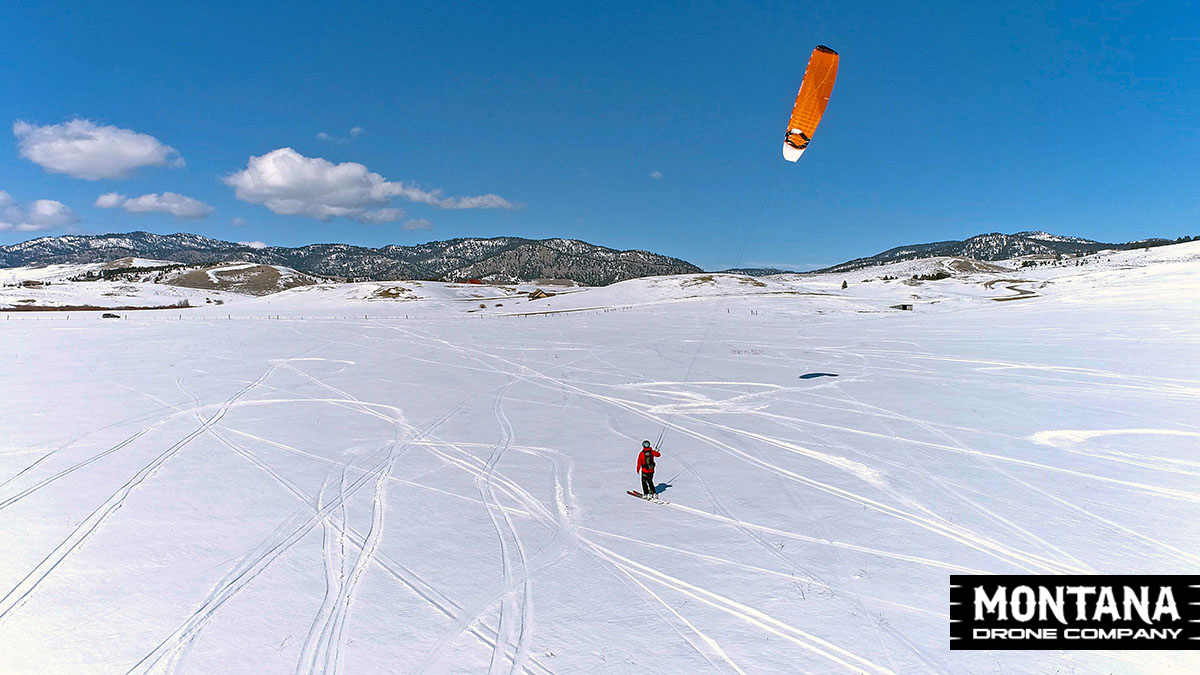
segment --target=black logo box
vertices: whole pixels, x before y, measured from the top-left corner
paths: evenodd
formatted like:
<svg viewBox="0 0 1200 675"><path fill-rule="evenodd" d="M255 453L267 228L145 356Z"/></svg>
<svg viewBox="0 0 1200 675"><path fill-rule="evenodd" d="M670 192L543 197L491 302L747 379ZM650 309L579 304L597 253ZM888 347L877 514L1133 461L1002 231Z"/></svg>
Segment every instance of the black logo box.
<svg viewBox="0 0 1200 675"><path fill-rule="evenodd" d="M955 650L1175 650L1200 648L1200 576L1140 575L950 575L950 649ZM1100 596L1104 588L1110 589L1118 614L1115 618L1107 610L1097 619L1097 609L1113 606ZM1062 622L1053 611L1059 588L1063 589ZM1169 598L1179 617L1164 611L1158 611ZM977 616L977 589L988 601L980 606L982 617ZM996 599L1003 599L1005 617L1001 619ZM1138 606L1144 607L1151 622L1144 621ZM1126 608L1127 587L1132 590L1131 604ZM1027 601L1033 597L1033 617L1028 617L1030 608ZM1082 597L1084 620L1078 617ZM1044 592L1051 603L1041 602Z"/></svg>

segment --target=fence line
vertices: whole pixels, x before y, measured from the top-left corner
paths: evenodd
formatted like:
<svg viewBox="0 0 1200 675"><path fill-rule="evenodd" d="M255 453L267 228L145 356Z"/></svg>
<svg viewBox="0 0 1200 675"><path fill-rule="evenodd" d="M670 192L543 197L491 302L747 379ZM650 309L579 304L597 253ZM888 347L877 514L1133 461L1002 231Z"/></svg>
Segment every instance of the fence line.
<svg viewBox="0 0 1200 675"><path fill-rule="evenodd" d="M601 307L548 311L509 313L485 313L473 312L465 314L406 315L375 315L365 314L361 316L299 315L274 314L270 315L240 315L235 317L229 312L223 320L218 315L188 314L173 311L174 316L140 311L133 315L121 310L90 310L79 314L76 320L96 319L101 321L112 320L112 316L104 319L103 314L116 314L120 320L151 321L232 321L236 320L251 321L271 320L290 321L410 321L493 319L537 318L557 318L569 315L583 315L635 311L641 308L632 305L616 307ZM57 310L11 310L0 308L0 313L4 313L6 321L16 320L55 321L72 319L70 313Z"/></svg>
<svg viewBox="0 0 1200 675"><path fill-rule="evenodd" d="M339 315L291 315L279 314L234 316L229 312L223 320L217 315L191 314L175 311L172 317L165 312L138 311L132 314L119 310L90 310L77 313L76 322L91 319L109 321L102 314L116 314L120 320L149 321L274 321L312 321L316 322L379 321L421 321L491 319L547 319L575 316L649 310L653 306L641 305L625 305L614 307L595 307L547 311L507 313L480 313L473 310L469 313L424 315L405 314L401 315ZM70 321L72 313L58 310L12 310L0 308L0 313L5 313L5 321L20 320ZM738 316L759 316L761 309L747 309L736 312ZM724 314L734 314L729 307L724 307Z"/></svg>

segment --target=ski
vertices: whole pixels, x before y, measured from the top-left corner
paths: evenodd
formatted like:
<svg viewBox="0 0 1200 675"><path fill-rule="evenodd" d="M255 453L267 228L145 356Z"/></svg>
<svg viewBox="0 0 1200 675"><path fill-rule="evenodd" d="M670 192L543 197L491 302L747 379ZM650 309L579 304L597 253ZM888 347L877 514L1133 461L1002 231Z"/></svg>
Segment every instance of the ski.
<svg viewBox="0 0 1200 675"><path fill-rule="evenodd" d="M646 497L640 493L631 490L627 490L627 494L636 497L645 501L661 504L669 504L669 502L664 501L656 497L652 498Z"/></svg>

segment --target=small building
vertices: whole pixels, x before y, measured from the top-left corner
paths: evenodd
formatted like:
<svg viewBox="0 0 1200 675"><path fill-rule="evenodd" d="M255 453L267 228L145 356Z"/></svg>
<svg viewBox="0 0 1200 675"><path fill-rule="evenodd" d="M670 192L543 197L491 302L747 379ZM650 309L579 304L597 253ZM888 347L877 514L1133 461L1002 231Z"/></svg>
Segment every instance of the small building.
<svg viewBox="0 0 1200 675"><path fill-rule="evenodd" d="M533 291L529 294L529 300L536 300L546 298L553 297L554 293L549 293L543 289L540 288Z"/></svg>
<svg viewBox="0 0 1200 675"><path fill-rule="evenodd" d="M891 308L900 310L911 311L914 309L914 305L906 303L899 304L890 306Z"/></svg>
<svg viewBox="0 0 1200 675"><path fill-rule="evenodd" d="M467 279L464 283L468 284L477 285L481 285L485 282L479 279Z"/></svg>
<svg viewBox="0 0 1200 675"><path fill-rule="evenodd" d="M37 280L25 280L21 282L21 286L27 288L36 288L44 286L44 282Z"/></svg>

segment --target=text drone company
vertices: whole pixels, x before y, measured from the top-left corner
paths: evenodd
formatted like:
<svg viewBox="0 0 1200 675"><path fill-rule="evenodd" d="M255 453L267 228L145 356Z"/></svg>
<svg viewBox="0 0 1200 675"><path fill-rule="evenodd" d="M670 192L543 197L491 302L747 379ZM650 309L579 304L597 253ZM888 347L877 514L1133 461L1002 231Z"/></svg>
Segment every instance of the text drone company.
<svg viewBox="0 0 1200 675"><path fill-rule="evenodd" d="M1178 639L1182 633L1182 629L1131 629L1127 628L1109 629L1089 628L1085 629L1077 628L1060 630L1055 628L1030 629L974 628L971 636L975 640L1055 640L1059 639L1072 640L1121 640L1125 639L1146 640L1171 640Z"/></svg>
<svg viewBox="0 0 1200 675"><path fill-rule="evenodd" d="M1056 576L1016 575L994 576L952 575L950 596L951 649L1194 649L1200 645L1196 627L1200 622L1200 577L1190 576Z"/></svg>

